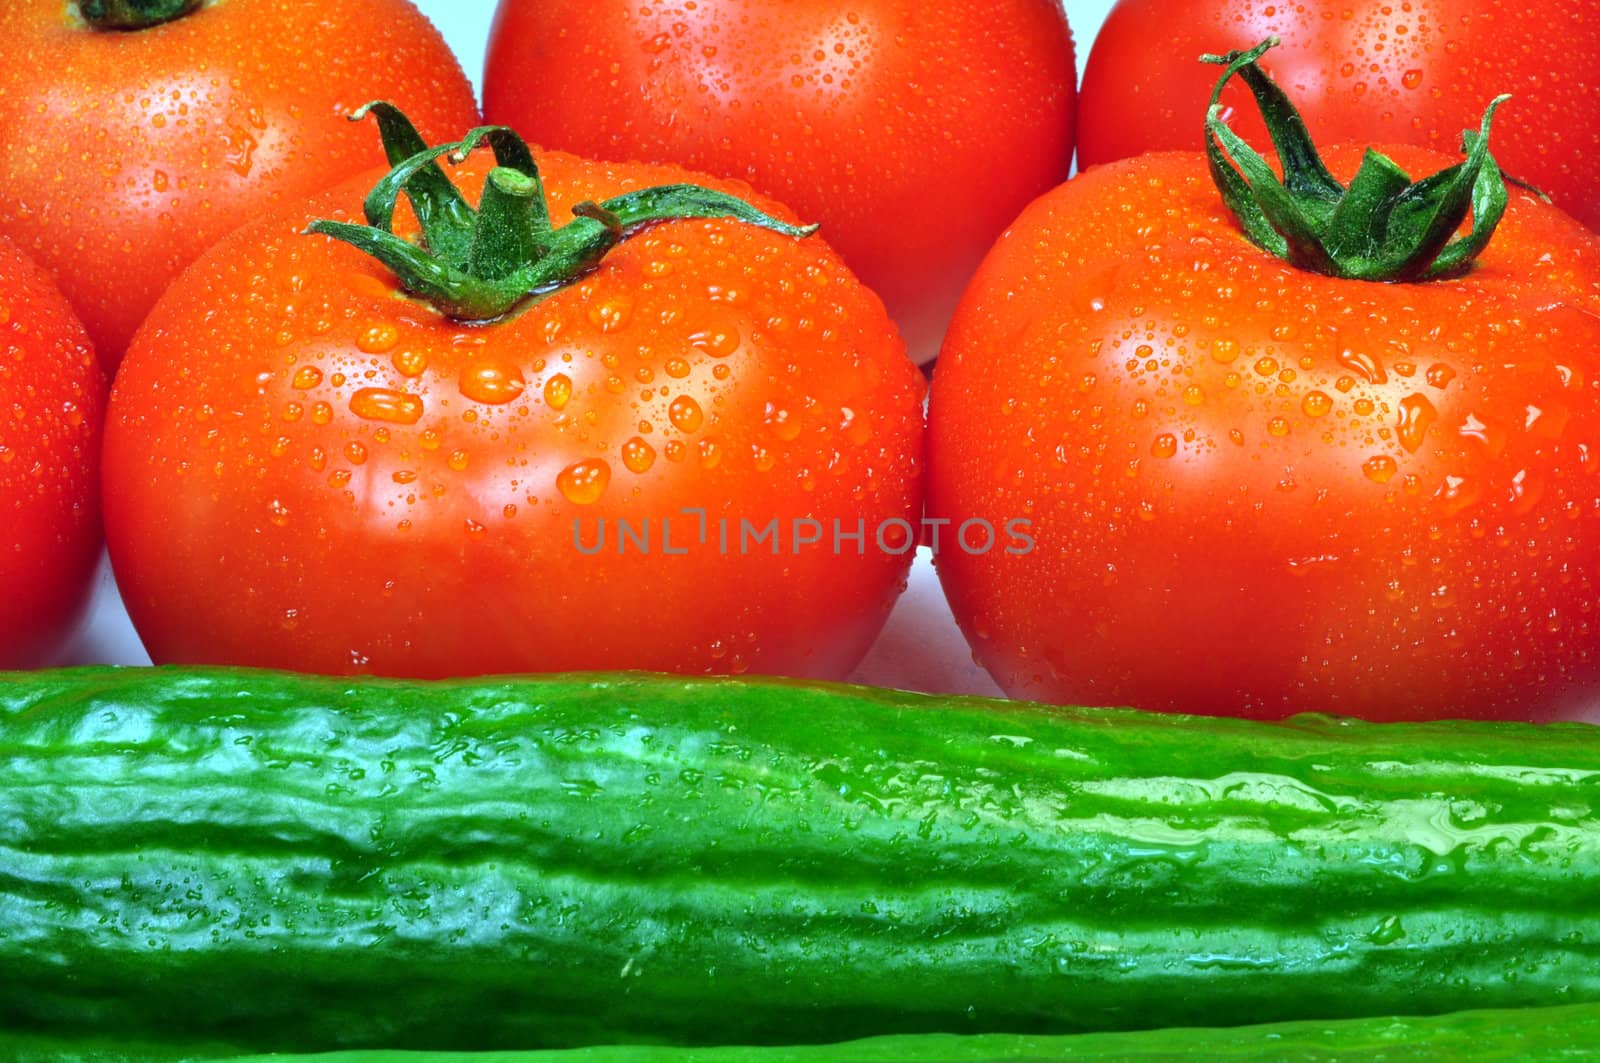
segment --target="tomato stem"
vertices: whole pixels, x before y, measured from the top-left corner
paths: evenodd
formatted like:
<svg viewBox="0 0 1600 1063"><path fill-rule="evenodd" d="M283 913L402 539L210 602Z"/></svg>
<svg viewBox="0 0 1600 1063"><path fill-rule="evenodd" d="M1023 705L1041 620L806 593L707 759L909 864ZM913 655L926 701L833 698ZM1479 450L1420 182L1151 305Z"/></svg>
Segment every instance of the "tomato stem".
<svg viewBox="0 0 1600 1063"><path fill-rule="evenodd" d="M88 24L97 29L114 30L140 30L170 22L190 14L204 6L205 0L80 0L79 13Z"/></svg>
<svg viewBox="0 0 1600 1063"><path fill-rule="evenodd" d="M1226 66L1212 94L1206 120L1207 152L1212 174L1225 201L1254 243L1300 268L1341 278L1394 282L1439 279L1464 273L1489 243L1508 205L1507 183L1487 148L1494 114L1507 95L1489 102L1479 129L1464 133L1464 161L1415 183L1394 161L1370 148L1349 187L1338 182L1327 169L1293 103L1257 63L1279 41L1274 37L1247 51L1203 56L1201 61ZM1282 180L1264 158L1226 125L1220 100L1222 90L1235 75L1243 79L1256 101L1280 159ZM1470 215L1473 223L1467 235L1452 239Z"/></svg>
<svg viewBox="0 0 1600 1063"><path fill-rule="evenodd" d="M365 226L323 219L314 221L305 232L330 236L372 255L393 270L405 288L458 320L483 321L501 317L531 299L537 299L574 282L596 267L612 248L648 226L665 221L692 218L730 218L801 239L818 227L790 225L731 195L688 184L650 188L573 208L574 219L559 227L553 225L537 161L524 140L509 128L494 126L475 128L461 142L428 147L404 114L390 104L375 101L356 112L351 119L376 118L392 169L369 193L364 204ZM482 145L493 150L497 165L488 176L478 208L474 209L437 163L441 157L459 163ZM393 233L393 217L401 194L410 200L422 233L415 244Z"/></svg>

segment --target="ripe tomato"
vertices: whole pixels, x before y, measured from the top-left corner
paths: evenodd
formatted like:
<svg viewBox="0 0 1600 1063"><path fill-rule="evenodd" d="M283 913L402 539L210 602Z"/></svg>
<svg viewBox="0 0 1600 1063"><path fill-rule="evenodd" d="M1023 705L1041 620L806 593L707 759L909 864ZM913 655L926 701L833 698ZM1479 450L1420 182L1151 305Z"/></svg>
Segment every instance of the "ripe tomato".
<svg viewBox="0 0 1600 1063"><path fill-rule="evenodd" d="M1079 164L1084 167L1157 150L1198 150L1202 145L1202 113L1216 75L1196 57L1250 47L1270 34L1283 40L1262 64L1291 94L1319 142L1413 143L1450 153L1460 150L1461 130L1475 126L1490 98L1511 93L1496 126L1495 154L1506 173L1536 185L1591 228L1600 227L1600 6L1592 0L1540 0L1522 9L1494 0L1410 0L1406 3L1353 5L1346 0L1285 3L1275 0L1118 0L1094 41L1082 84ZM1224 103L1240 111L1233 123L1258 149L1268 147L1263 126L1240 88L1225 93Z"/></svg>
<svg viewBox="0 0 1600 1063"><path fill-rule="evenodd" d="M0 153L0 229L55 276L87 327L105 365L114 369L135 329L166 286L205 249L270 203L295 203L384 161L370 137L347 121L348 112L378 96L408 107L427 134L460 134L477 121L472 89L436 30L407 0L228 0L143 30L92 29L62 0L7 0L0 11Z"/></svg>
<svg viewBox="0 0 1600 1063"><path fill-rule="evenodd" d="M34 667L51 662L79 619L98 557L101 540L98 474L105 384L85 330L46 273L0 237L0 668Z"/></svg>
<svg viewBox="0 0 1600 1063"><path fill-rule="evenodd" d="M642 669L843 676L867 650L902 587L909 559L877 549L879 525L918 516L922 383L880 303L818 238L801 240L728 220L664 222L622 243L579 281L490 324L462 324L404 293L389 270L349 247L299 233L312 217L357 216L372 177L222 242L168 292L134 342L114 388L107 444L107 521L110 552L132 619L154 659L430 677L535 670ZM570 218L573 205L633 188L688 180L728 188L671 167L605 166L554 153L539 157L555 218ZM459 173L471 199L480 194L486 168L473 159Z"/></svg>
<svg viewBox="0 0 1600 1063"><path fill-rule="evenodd" d="M911 0L711 0L501 0L491 40L484 89L486 114L545 145L599 158L666 161L745 180L814 221L855 272L883 298L918 361L932 358L963 285L993 240L1027 202L1066 178L1072 153L1076 74L1071 36L1057 0L997 0L932 5Z"/></svg>
<svg viewBox="0 0 1600 1063"><path fill-rule="evenodd" d="M1058 701L1275 717L1298 711L1329 711L1374 717L1543 716L1580 712L1600 690L1600 570L1600 240L1561 213L1517 191L1489 249L1463 277L1414 283L1375 283L1306 273L1255 247L1223 205L1201 154L1153 154L1092 169L1030 207L984 263L955 319L933 383L929 438L930 512L952 519L1031 520L1032 553L943 551L940 576L975 651L1008 693ZM1405 147L1391 154L1411 174L1429 174L1456 160ZM1361 158L1354 149L1330 152L1331 169L1348 180Z"/></svg>

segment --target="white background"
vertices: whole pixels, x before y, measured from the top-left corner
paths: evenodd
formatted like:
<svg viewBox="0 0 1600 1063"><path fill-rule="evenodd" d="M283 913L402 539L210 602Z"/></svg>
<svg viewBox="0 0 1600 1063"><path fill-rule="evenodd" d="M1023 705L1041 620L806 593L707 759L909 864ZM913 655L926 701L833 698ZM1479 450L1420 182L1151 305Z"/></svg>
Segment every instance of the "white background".
<svg viewBox="0 0 1600 1063"><path fill-rule="evenodd" d="M877 646L852 678L860 682L937 692L1000 693L974 661L946 606L926 550L913 571L910 584ZM91 615L66 663L146 664L150 663L122 608L108 566L103 564ZM484 54L495 6L492 0L416 0L419 7L436 22L475 85L480 85ZM1076 41L1080 73L1094 35L1111 6L1111 0L1066 0L1067 15ZM988 0L928 0L932 3L984 3Z"/></svg>

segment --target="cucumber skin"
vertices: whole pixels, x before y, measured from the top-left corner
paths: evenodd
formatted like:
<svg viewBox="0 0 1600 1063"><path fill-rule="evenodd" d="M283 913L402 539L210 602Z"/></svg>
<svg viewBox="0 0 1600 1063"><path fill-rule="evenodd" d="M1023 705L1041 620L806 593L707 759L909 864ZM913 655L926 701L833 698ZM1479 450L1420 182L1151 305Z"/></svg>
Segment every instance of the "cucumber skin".
<svg viewBox="0 0 1600 1063"><path fill-rule="evenodd" d="M1600 727L1499 724L1370 725L1308 716L1282 725L1032 706L790 682L606 676L415 683L212 670L87 669L0 677L0 1029L222 1040L252 1050L545 1047L640 1042L784 1044L910 1032L1040 1032L1256 1022L1600 1001Z"/></svg>
<svg viewBox="0 0 1600 1063"><path fill-rule="evenodd" d="M1180 1029L1038 1037L1011 1035L903 1035L831 1045L776 1047L730 1047L605 1046L567 1050L473 1053L366 1050L307 1056L269 1055L218 1059L217 1055L106 1048L104 1054L66 1041L34 1044L36 1053L9 1054L17 1046L0 1035L0 1058L13 1063L1041 1063L1058 1059L1083 1063L1189 1063L1197 1058L1222 1063L1379 1063L1432 1063L1442 1059L1483 1063L1536 1063L1594 1058L1600 1039L1600 1005L1471 1012L1428 1018L1390 1018L1291 1023L1228 1029Z"/></svg>

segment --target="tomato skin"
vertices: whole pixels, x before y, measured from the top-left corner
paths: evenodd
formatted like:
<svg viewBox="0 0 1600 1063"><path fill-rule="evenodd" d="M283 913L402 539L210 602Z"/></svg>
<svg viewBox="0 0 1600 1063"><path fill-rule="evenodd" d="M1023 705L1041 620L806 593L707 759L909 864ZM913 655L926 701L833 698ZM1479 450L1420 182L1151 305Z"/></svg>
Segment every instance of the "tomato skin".
<svg viewBox="0 0 1600 1063"><path fill-rule="evenodd" d="M355 217L376 173L292 214L226 239L166 295L134 342L114 389L107 444L107 524L111 557L134 623L155 660L429 677L528 671L621 669L843 676L867 650L902 587L909 559L858 549L740 547L738 521L859 520L913 519L920 511L921 381L878 301L818 238L801 241L730 221L664 223L625 242L579 282L494 324L462 325L398 293L393 275L351 247L298 233L312 217ZM553 153L540 156L554 219L569 218L572 205L638 187L693 180L748 193L671 167L605 167ZM652 547L618 552L622 517L637 534L650 522ZM487 167L473 160L458 176L475 198ZM731 521L729 555L718 544L721 519ZM700 542L695 508L705 509L709 543Z"/></svg>
<svg viewBox="0 0 1600 1063"><path fill-rule="evenodd" d="M1204 112L1219 69L1196 61L1201 54L1250 49L1272 34L1283 41L1260 64L1290 95L1319 143L1412 143L1457 155L1464 129L1476 129L1490 100L1505 92L1513 96L1496 117L1493 149L1504 172L1537 186L1591 229L1600 229L1600 6L1589 0L1539 0L1523 11L1494 0L1413 0L1404 4L1355 6L1323 0L1300 4L1253 0L1117 0L1095 40L1083 78L1078 158L1082 168L1151 151L1202 149ZM1246 89L1233 84L1222 96L1236 131L1263 151L1271 146Z"/></svg>
<svg viewBox="0 0 1600 1063"><path fill-rule="evenodd" d="M1025 556L942 551L938 569L958 619L981 660L1011 696L1265 718L1318 710L1377 718L1554 717L1590 708L1600 688L1595 632L1600 582L1600 241L1566 216L1518 191L1492 245L1465 278L1421 284L1360 283L1301 272L1249 245L1212 186L1201 154L1155 154L1090 170L1030 207L986 260L957 314L934 377L929 418L929 513L943 518L1030 519L1037 549ZM1391 149L1410 174L1429 174L1450 161L1417 148ZM1327 152L1333 171L1347 181L1361 157L1353 149Z"/></svg>
<svg viewBox="0 0 1600 1063"><path fill-rule="evenodd" d="M593 157L671 162L747 181L815 222L862 280L883 298L918 362L932 357L965 282L994 239L1028 201L1065 179L1072 156L1076 76L1070 32L1056 0L989 0L985 3L931 5L913 0L703 0L694 6L658 0L501 0L492 34L484 90L485 114L545 145Z"/></svg>
<svg viewBox="0 0 1600 1063"><path fill-rule="evenodd" d="M347 120L350 111L377 97L403 106L426 135L442 139L462 133L478 120L472 89L442 38L408 0L231 0L162 26L135 32L96 31L73 22L61 0L8 0L0 9L0 81L0 197L0 229L54 275L87 327L107 369L114 369L137 326L169 282L216 240L264 211L295 203L385 161L371 133Z"/></svg>
<svg viewBox="0 0 1600 1063"><path fill-rule="evenodd" d="M96 356L83 327L46 273L4 238L0 238L0 669L31 668L54 662L81 617L99 554L101 534L98 476L105 384Z"/></svg>

